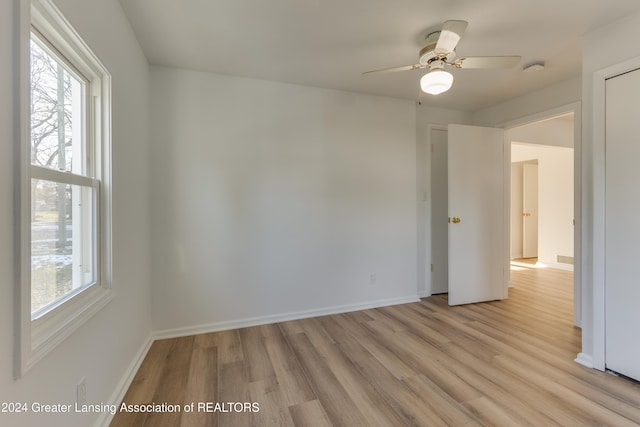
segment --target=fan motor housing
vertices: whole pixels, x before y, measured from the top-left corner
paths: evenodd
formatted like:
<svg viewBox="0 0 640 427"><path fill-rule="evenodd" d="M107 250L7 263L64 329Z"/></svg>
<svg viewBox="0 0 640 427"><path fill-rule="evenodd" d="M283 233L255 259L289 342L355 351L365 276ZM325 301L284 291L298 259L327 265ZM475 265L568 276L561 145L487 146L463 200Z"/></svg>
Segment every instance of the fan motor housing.
<svg viewBox="0 0 640 427"><path fill-rule="evenodd" d="M419 63L422 65L427 65L431 62L436 59L444 60L447 62L452 62L455 57L455 52L441 53L436 53L435 49L441 31L435 31L426 36L425 40L427 44L420 50L419 55Z"/></svg>

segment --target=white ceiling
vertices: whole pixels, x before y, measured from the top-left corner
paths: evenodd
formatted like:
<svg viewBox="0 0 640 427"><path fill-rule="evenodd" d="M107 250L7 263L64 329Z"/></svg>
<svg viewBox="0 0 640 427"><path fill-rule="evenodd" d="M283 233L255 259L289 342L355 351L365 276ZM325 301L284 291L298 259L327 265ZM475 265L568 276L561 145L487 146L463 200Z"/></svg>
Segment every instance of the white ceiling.
<svg viewBox="0 0 640 427"><path fill-rule="evenodd" d="M416 63L424 37L450 19L467 20L469 25L457 49L457 56L520 55L524 58L519 66L510 70L452 70L456 80L453 88L443 95L421 97L424 104L470 111L492 105L580 74L582 36L588 31L620 18L640 8L639 0L315 0L120 0L150 63L154 64L269 80L417 100L420 76L426 71L420 70L378 75L362 76L363 71ZM522 65L542 59L547 65L543 72L522 73Z"/></svg>

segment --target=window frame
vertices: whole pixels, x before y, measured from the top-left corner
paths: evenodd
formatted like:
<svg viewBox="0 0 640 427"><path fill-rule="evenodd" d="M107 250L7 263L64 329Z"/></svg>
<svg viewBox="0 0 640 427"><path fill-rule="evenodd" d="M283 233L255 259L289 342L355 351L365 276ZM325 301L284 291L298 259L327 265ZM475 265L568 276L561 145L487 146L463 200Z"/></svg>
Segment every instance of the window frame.
<svg viewBox="0 0 640 427"><path fill-rule="evenodd" d="M18 258L16 303L17 309L16 378L21 377L40 360L105 306L114 297L111 282L111 75L50 0L22 0L20 4L18 70L19 79L18 100L18 174L16 229L19 234L17 252ZM93 188L93 230L95 241L95 283L72 291L51 305L50 310L33 317L31 307L31 178ZM85 79L86 89L84 110L85 116L83 133L86 139L88 162L86 176L44 168L31 163L31 129L30 45L32 32L68 66Z"/></svg>

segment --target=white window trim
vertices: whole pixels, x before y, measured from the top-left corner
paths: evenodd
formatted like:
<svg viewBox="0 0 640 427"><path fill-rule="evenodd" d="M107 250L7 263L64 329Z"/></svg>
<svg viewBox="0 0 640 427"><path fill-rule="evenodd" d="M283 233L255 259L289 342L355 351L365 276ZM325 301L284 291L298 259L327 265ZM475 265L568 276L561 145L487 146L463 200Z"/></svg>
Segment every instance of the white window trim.
<svg viewBox="0 0 640 427"><path fill-rule="evenodd" d="M19 12L19 43L17 69L19 80L17 103L18 148L17 199L16 229L18 246L16 252L19 260L17 264L16 315L17 331L16 335L15 376L20 377L104 307L115 296L111 286L111 153L111 95L110 74L50 0L21 0ZM30 160L30 42L32 24L36 27L39 34L55 44L68 61L78 68L89 81L87 88L90 102L86 107L92 111L87 120L99 117L98 121L89 124L94 140L94 174L99 180L82 177L73 177L79 184L96 188L96 205L98 244L97 250L98 268L96 275L97 283L72 294L47 313L32 321L31 306L31 231L30 216L31 208L30 185L32 177L52 177L63 172L33 168Z"/></svg>

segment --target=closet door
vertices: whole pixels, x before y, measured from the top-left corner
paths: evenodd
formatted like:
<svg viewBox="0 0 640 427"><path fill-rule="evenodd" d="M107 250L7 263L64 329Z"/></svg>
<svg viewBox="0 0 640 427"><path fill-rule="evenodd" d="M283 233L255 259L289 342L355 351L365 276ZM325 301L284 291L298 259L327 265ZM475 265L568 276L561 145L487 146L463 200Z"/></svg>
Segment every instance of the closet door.
<svg viewBox="0 0 640 427"><path fill-rule="evenodd" d="M606 135L605 150L606 154L605 173L605 219L605 362L607 368L640 381L640 341L637 330L640 320L640 253L638 249L640 236L640 69L608 79L606 83Z"/></svg>

